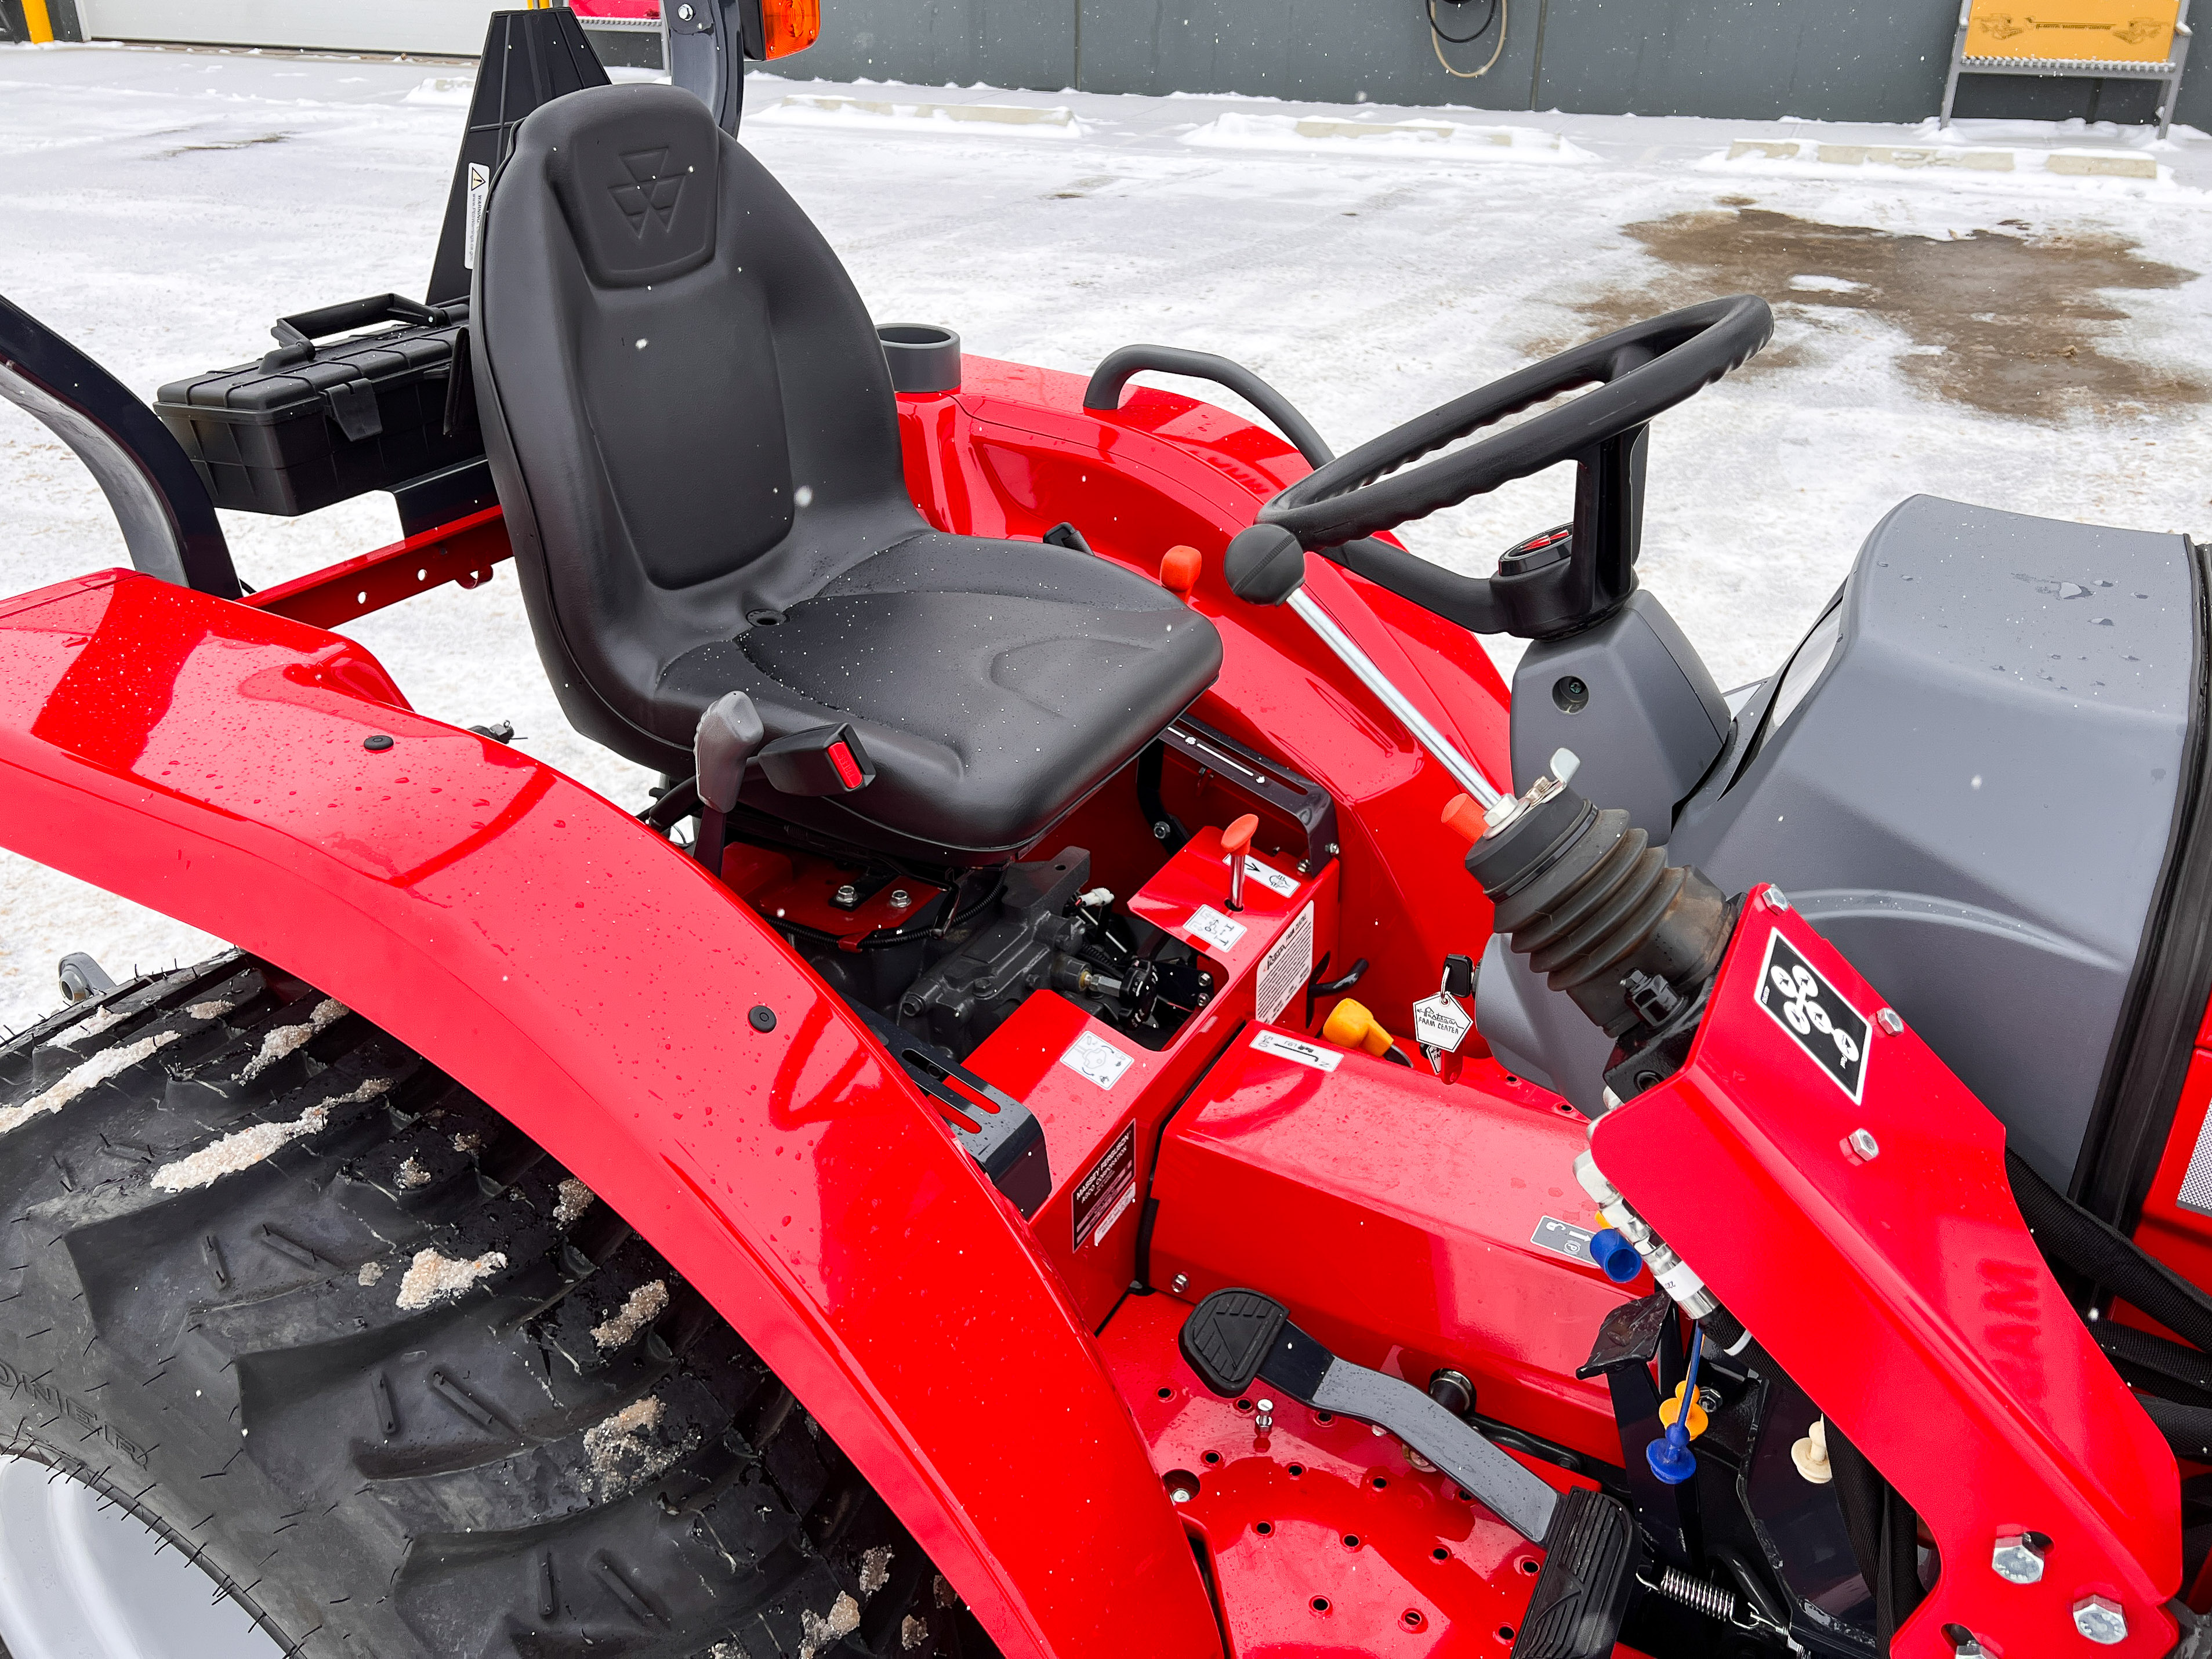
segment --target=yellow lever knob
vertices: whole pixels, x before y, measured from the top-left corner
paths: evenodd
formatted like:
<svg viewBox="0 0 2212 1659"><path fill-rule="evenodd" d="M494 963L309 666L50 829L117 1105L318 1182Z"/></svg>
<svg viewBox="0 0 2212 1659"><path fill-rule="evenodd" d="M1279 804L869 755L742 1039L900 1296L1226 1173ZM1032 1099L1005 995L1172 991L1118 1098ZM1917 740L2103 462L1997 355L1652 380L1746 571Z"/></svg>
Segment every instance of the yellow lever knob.
<svg viewBox="0 0 2212 1659"><path fill-rule="evenodd" d="M1660 1404L1659 1413L1662 1425L1671 1427L1680 1413L1686 1383L1677 1383L1671 1397ZM1687 1428L1688 1437L1693 1440L1700 1437L1706 1430L1709 1421L1708 1414L1704 1407L1692 1401L1690 1405Z"/></svg>
<svg viewBox="0 0 2212 1659"><path fill-rule="evenodd" d="M1355 1000L1346 998L1335 1004L1324 1025L1322 1034L1325 1039L1346 1048L1358 1048L1379 1058L1393 1047L1393 1036L1376 1021L1368 1007Z"/></svg>

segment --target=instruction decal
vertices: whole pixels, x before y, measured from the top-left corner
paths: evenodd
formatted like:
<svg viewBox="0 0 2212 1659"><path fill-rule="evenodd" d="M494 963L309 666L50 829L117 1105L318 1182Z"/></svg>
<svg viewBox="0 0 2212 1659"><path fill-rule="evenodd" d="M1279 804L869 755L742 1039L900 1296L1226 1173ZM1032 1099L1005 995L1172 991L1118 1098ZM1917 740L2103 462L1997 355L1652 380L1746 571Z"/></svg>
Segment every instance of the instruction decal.
<svg viewBox="0 0 2212 1659"><path fill-rule="evenodd" d="M1278 1031L1262 1030L1253 1037L1250 1047L1256 1051L1293 1061L1325 1073L1332 1073L1337 1069L1343 1057L1341 1053Z"/></svg>
<svg viewBox="0 0 2212 1659"><path fill-rule="evenodd" d="M1286 897L1293 896L1297 890L1298 883L1292 878L1279 872L1248 854L1243 861L1245 876L1248 881L1255 882L1280 896Z"/></svg>
<svg viewBox="0 0 2212 1659"><path fill-rule="evenodd" d="M1530 1239L1532 1244L1554 1252L1587 1266L1597 1266L1590 1253L1589 1245L1593 1234L1589 1231L1547 1214L1540 1218Z"/></svg>
<svg viewBox="0 0 2212 1659"><path fill-rule="evenodd" d="M1255 1018L1261 1023L1273 1023L1304 989L1312 975L1315 927L1315 906L1310 901L1291 927L1263 956L1258 967L1255 982Z"/></svg>
<svg viewBox="0 0 2212 1659"><path fill-rule="evenodd" d="M1060 1061L1103 1090L1110 1091L1133 1062L1134 1058L1088 1030L1079 1036L1061 1056Z"/></svg>
<svg viewBox="0 0 2212 1659"><path fill-rule="evenodd" d="M1756 1000L1855 1103L1862 1099L1870 1030L1870 1023L1777 931L1770 935Z"/></svg>
<svg viewBox="0 0 2212 1659"><path fill-rule="evenodd" d="M1234 947L1248 931L1244 924L1233 921L1209 906L1200 905L1183 926L1186 933L1218 951L1226 951Z"/></svg>
<svg viewBox="0 0 2212 1659"><path fill-rule="evenodd" d="M1100 1243L1125 1212L1134 1204L1137 1183L1134 1123L1127 1126L1077 1185L1073 1196L1073 1247Z"/></svg>

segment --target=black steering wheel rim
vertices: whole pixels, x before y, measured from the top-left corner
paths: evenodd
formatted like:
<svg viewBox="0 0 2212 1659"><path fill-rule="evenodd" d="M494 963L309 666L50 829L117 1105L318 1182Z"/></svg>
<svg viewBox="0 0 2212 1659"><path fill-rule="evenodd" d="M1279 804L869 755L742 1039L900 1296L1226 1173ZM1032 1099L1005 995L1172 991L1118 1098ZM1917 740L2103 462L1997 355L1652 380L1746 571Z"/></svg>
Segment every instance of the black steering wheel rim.
<svg viewBox="0 0 2212 1659"><path fill-rule="evenodd" d="M1566 460L1580 459L1604 441L1630 434L1749 360L1771 337L1771 313L1765 301L1754 295L1737 295L1681 308L1567 349L1416 417L1346 453L1281 491L1261 509L1256 522L1279 526L1315 552L1377 534ZM1563 392L1594 383L1595 390L1449 455L1417 466L1418 459Z"/></svg>

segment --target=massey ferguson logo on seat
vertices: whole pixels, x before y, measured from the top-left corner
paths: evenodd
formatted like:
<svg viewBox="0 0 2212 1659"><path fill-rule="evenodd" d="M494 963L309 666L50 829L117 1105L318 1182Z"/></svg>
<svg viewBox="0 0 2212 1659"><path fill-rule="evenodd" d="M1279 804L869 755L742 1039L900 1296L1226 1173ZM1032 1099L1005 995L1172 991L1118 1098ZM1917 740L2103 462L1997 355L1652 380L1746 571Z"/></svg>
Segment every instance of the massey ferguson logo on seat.
<svg viewBox="0 0 2212 1659"><path fill-rule="evenodd" d="M668 147L624 154L621 158L631 181L611 185L609 191L641 241L649 219L657 220L664 233L672 228L675 210L686 175L683 171L662 175L671 154Z"/></svg>
<svg viewBox="0 0 2212 1659"><path fill-rule="evenodd" d="M1771 935L1757 994L1758 1002L1855 1102L1861 1100L1870 1029L1869 1022L1795 950L1778 931Z"/></svg>

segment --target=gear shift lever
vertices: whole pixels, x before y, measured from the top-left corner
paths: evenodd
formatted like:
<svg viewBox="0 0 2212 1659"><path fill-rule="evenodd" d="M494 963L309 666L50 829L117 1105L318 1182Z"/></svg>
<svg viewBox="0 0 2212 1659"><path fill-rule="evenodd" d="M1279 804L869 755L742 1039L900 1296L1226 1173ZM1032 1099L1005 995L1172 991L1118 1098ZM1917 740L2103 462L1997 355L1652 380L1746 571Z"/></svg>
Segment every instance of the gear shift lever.
<svg viewBox="0 0 2212 1659"><path fill-rule="evenodd" d="M726 815L736 807L746 764L765 738L764 723L751 700L742 691L732 691L712 702L702 716L695 737L696 782L701 805L700 828L694 848L696 859L719 878L726 836Z"/></svg>

